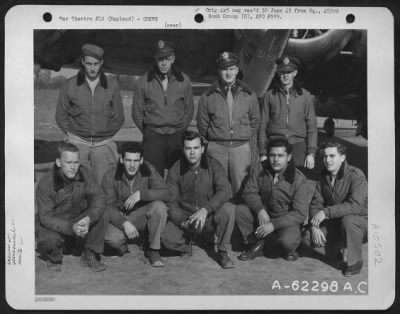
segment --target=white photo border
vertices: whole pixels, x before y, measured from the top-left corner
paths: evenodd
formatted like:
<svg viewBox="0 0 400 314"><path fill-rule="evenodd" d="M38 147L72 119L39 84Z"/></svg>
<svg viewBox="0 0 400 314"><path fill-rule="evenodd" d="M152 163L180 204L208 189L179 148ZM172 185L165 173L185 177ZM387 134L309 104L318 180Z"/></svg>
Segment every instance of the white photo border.
<svg viewBox="0 0 400 314"><path fill-rule="evenodd" d="M92 22L64 22L58 17L76 15L95 16L102 12L107 15L111 12L116 15L126 16L126 6L96 6L96 13L93 13L93 6L20 5L10 9L5 19L5 202L6 297L10 306L19 309L126 309L146 310L205 309L310 309L309 296L191 296L157 296L156 303L153 296L82 296L58 295L53 302L35 302L34 214L34 138L33 41L33 29L112 29L129 28L126 23ZM312 309L386 309L394 302L395 288L395 183L394 96L394 22L392 13L387 8L351 7L340 7L339 14L321 18L310 12L277 20L268 20L268 28L319 29L366 29L368 33L367 47L368 61L368 139L369 153L368 157L369 205L369 253L368 296L313 296ZM177 6L173 7L153 6L134 6L135 12L147 12L152 16L160 16L159 21L151 24L131 24L131 28L163 29L166 13L173 9L174 19L180 23L182 28L195 29L211 29L258 28L243 20L206 20L198 25L193 18L195 12L205 13L210 6ZM6 260L11 248L6 243L14 243L11 251L16 248L21 250L21 263ZM50 12L54 18L51 23L43 22L43 12ZM351 25L345 21L346 14L355 14L356 20ZM377 236L382 246L377 252L375 245ZM374 264L377 254L382 257L382 262ZM212 6L219 9L224 6Z"/></svg>

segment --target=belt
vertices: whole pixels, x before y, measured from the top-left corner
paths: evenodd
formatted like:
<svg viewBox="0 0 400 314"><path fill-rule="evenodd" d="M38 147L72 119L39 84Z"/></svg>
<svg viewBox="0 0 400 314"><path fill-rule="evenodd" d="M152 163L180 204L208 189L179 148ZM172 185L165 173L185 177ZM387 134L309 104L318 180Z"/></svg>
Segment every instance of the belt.
<svg viewBox="0 0 400 314"><path fill-rule="evenodd" d="M106 145L108 143L113 141L113 137L109 138L103 139L105 138L99 139L100 138L91 137L83 138L74 134L70 133L67 133L68 139L69 141L76 142L89 146L93 147Z"/></svg>

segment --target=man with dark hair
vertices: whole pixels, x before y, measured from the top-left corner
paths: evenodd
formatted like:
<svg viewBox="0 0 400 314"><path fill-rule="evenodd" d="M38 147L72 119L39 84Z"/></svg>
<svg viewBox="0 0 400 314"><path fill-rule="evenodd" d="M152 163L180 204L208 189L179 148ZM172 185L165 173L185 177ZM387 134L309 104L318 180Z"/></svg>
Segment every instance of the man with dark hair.
<svg viewBox="0 0 400 314"><path fill-rule="evenodd" d="M247 251L241 253L238 258L244 261L253 259L262 254L265 240L272 245L278 245L284 252L284 258L289 261L298 260L297 248L301 241L301 227L306 219L309 205L313 192L311 186L306 178L294 165L292 161L291 146L285 138L281 139L271 140L268 147L268 162L258 163L252 170L244 189L243 196L246 205L237 205L236 210L236 222L248 247ZM259 227L254 229L255 224Z"/></svg>
<svg viewBox="0 0 400 314"><path fill-rule="evenodd" d="M63 249L68 249L68 243L79 249L81 244L85 247L81 257L81 264L89 266L94 271L102 271L106 269L105 265L100 262L100 255L103 251L105 228L105 224L103 216L104 208L104 200L99 186L88 170L80 166L78 149L75 145L68 143L62 143L58 148L58 155L53 169L42 177L37 186L36 197L39 221L37 233L37 249L47 261L48 269L60 272L63 258Z"/></svg>
<svg viewBox="0 0 400 314"><path fill-rule="evenodd" d="M102 185L106 200L106 208L110 223L108 226L105 237L105 242L117 251L117 254L121 256L128 251L126 243L127 239L133 239L139 237L139 231L148 230L148 246L145 253L153 267L160 267L165 266L159 254L160 246L160 238L165 226L167 218L167 208L164 202L168 201L170 197L169 191L166 184L153 166L149 163L143 160L143 148L141 143L135 142L129 142L122 145L121 156L118 164L108 170L104 176Z"/></svg>
<svg viewBox="0 0 400 314"><path fill-rule="evenodd" d="M116 144L112 138L122 126L124 121L124 117L122 101L118 85L116 80L106 76L102 71L104 50L100 47L92 44L86 44L82 46L82 54L81 61L82 69L77 75L67 80L60 91L56 112L56 122L61 129L67 136L66 141L72 143L78 147L80 152L80 163L92 171L100 185L104 173L107 168L117 162L118 158L118 154Z"/></svg>
<svg viewBox="0 0 400 314"><path fill-rule="evenodd" d="M321 174L310 208L310 229L306 234L304 241L307 245L312 245L316 247L324 247L328 250L335 246L335 239L344 242L347 249L347 265L343 270L344 276L351 276L360 273L363 264L362 257L362 244L367 241L368 219L368 189L366 177L361 170L348 164L346 160L346 147L337 142L329 141L323 145L321 149L323 158L324 168Z"/></svg>
<svg viewBox="0 0 400 314"><path fill-rule="evenodd" d="M187 131L184 135L184 157L175 163L168 173L167 182L171 193L172 199L168 206L170 219L165 230L162 241L165 247L171 250L178 251L185 254L189 251L184 235L185 231L200 234L204 232L215 231L217 239L218 255L218 261L224 269L235 267L227 252L234 225L234 205L228 202L231 195L231 188L221 165L215 160L204 155L204 147L198 132Z"/></svg>
<svg viewBox="0 0 400 314"><path fill-rule="evenodd" d="M154 60L154 68L142 76L138 81L135 87L132 105L132 119L143 135L144 155L144 159L149 162L155 167L162 177L164 177L164 170L170 168L179 157L181 152L182 138L182 134L189 126L193 118L194 107L191 83L189 77L185 73L181 72L174 66L175 60L175 50L174 45L170 42L159 40L153 54Z"/></svg>
<svg viewBox="0 0 400 314"><path fill-rule="evenodd" d="M257 147L256 143L257 137L257 132L260 120L259 104L255 93L243 81L236 79L239 72L239 57L235 54L231 52L223 52L218 57L216 62L220 79L212 84L211 87L200 97L197 118L197 125L200 135L205 138L208 142L207 154L220 162L224 169L232 186L233 195L236 196L242 185L243 180L248 173L252 159L255 159Z"/></svg>
<svg viewBox="0 0 400 314"><path fill-rule="evenodd" d="M268 142L272 139L278 137L286 137L293 147L292 156L296 167L304 167L308 169L313 169L315 164L315 155L317 147L317 138L318 134L316 117L314 107L314 98L308 91L301 87L295 79L298 73L299 59L289 56L283 56L276 61L277 65L277 82L266 94L261 109L261 121L259 131L259 152L261 161L267 159L267 154Z"/></svg>

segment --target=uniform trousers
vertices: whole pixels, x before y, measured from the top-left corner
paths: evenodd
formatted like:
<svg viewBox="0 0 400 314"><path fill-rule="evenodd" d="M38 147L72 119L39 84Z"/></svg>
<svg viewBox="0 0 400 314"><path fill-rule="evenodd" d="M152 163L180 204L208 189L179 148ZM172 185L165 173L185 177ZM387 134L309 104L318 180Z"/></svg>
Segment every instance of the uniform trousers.
<svg viewBox="0 0 400 314"><path fill-rule="evenodd" d="M129 213L126 217L137 229L139 231L148 230L148 244L151 249L160 250L160 241L161 235L165 227L167 218L167 206L161 201L153 201L143 206L138 208ZM119 248L125 244L127 240L125 233L122 230L110 223L109 222L105 236L105 243L106 243L113 248Z"/></svg>
<svg viewBox="0 0 400 314"><path fill-rule="evenodd" d="M102 214L99 219L95 222L90 223L88 234L83 238L79 237L74 234L68 235L62 234L46 227L39 225L36 233L37 237L37 248L40 253L48 257L49 260L53 262L61 262L63 258L63 249L69 249L73 247L78 248L83 247L96 253L102 253L104 248L104 239L106 228L106 222ZM73 224L86 217L88 212L84 212L76 217L67 220Z"/></svg>
<svg viewBox="0 0 400 314"><path fill-rule="evenodd" d="M78 147L80 155L80 163L90 169L95 177L98 183L101 184L104 173L112 166L116 164L118 160L118 154L116 142L111 139L109 139L99 142L90 142L83 139L73 134L69 133L68 135L67 142L75 145Z"/></svg>
<svg viewBox="0 0 400 314"><path fill-rule="evenodd" d="M305 140L300 142L292 144L292 158L294 162L296 167L300 168L304 167L305 159L307 151Z"/></svg>
<svg viewBox="0 0 400 314"><path fill-rule="evenodd" d="M296 167L308 178L314 180L318 180L318 175L314 170L316 169L309 169L305 167L304 168L305 160L305 159L307 155L307 149L305 141L303 141L296 143L292 144L292 158L294 162Z"/></svg>
<svg viewBox="0 0 400 314"><path fill-rule="evenodd" d="M208 143L207 153L209 156L219 161L223 167L231 184L232 188L232 193L234 197L239 191L242 185L244 179L248 174L251 163L251 151L249 142L247 142L242 145L236 147L232 146L227 146L223 145L213 142Z"/></svg>
<svg viewBox="0 0 400 314"><path fill-rule="evenodd" d="M179 131L175 133L171 134L160 134L149 128L145 128L143 132L143 139L144 159L153 165L162 177L164 177L164 170L171 168L174 163L179 159L182 153L182 141L183 131Z"/></svg>
<svg viewBox="0 0 400 314"><path fill-rule="evenodd" d="M235 218L234 219L235 205L229 202L226 202L212 214L207 217L205 224L200 233L204 234L215 231L215 234L217 238L217 247L219 251L227 251L231 240L231 236L233 231ZM174 251L185 252L187 249L187 245L185 237L185 230L178 226L189 217L193 214L193 213L179 209L170 209L169 214L170 220L168 222L162 237L162 243L166 248Z"/></svg>
<svg viewBox="0 0 400 314"><path fill-rule="evenodd" d="M320 253L330 257L337 256L338 250L341 248L347 248L347 264L352 265L362 260L362 244L367 242L368 230L368 220L366 216L354 215L345 215L344 217L325 220L321 223L320 228L327 240L323 248L318 250ZM303 243L308 246L313 247L311 236L311 230L307 229L304 235Z"/></svg>
<svg viewBox="0 0 400 314"><path fill-rule="evenodd" d="M270 247L278 246L283 249L285 254L294 253L301 242L301 233L300 224L291 226L275 230L266 237L265 239L268 245L272 246ZM254 244L258 240L253 233L258 225L258 219L250 210L246 205L241 204L236 206L236 210L235 215L236 223L242 235L245 244Z"/></svg>

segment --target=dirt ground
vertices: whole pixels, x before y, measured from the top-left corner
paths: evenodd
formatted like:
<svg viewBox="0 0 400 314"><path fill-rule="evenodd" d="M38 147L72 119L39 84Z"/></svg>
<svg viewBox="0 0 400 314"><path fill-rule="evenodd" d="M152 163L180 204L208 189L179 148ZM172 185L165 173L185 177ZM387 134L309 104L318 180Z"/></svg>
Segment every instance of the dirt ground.
<svg viewBox="0 0 400 314"><path fill-rule="evenodd" d="M319 256L308 254L295 262L289 262L280 257L276 258L259 257L252 261L244 262L237 259L238 251L229 253L235 264L235 268L226 270L222 269L203 249L196 245L193 248L193 255L191 259L185 259L179 256L162 257L166 264L164 268L154 268L149 265L138 245L130 244L129 248L130 252L122 257L103 256L102 260L108 267L105 272L95 273L88 268L81 268L80 263L80 258L76 256L64 256L63 267L62 271L58 273L49 272L46 268L46 262L36 257L36 294L41 295L239 295L314 294L318 295L363 294L368 292L368 262L364 264L361 274L349 278L343 276L339 270L334 268L334 260L330 261L331 265L321 260ZM367 262L367 245L364 245L363 258ZM337 281L337 292L333 283ZM324 286L323 282L327 282L328 288ZM351 285L352 291L348 290Z"/></svg>
<svg viewBox="0 0 400 314"><path fill-rule="evenodd" d="M80 257L70 255L64 256L62 272L57 273L49 272L46 268L46 263L36 255L35 288L37 295L226 295L321 294L368 294L368 245L364 244L363 251L364 266L360 274L350 278L344 277L339 270L335 268L336 262L332 260L326 260L314 251L302 251L303 256L297 262L288 262L280 257L269 258L261 257L249 262L241 262L237 258L242 248L238 233L236 229L232 238L232 248L230 255L235 264L235 268L224 270L201 248L195 244L192 259L184 259L178 256L163 256L166 266L162 268L154 268L149 265L143 255L143 251L135 244L128 245L130 252L122 257L103 256L102 259L108 267L106 271L96 274L88 268L82 268L79 263ZM37 182L41 176L50 169L55 159L55 147L63 139L63 135L56 125L54 119L54 110L58 91L35 92L35 178ZM337 140L345 143L348 148L348 161L368 174L368 152L367 141L359 137L355 137L353 128L337 130ZM117 143L119 147L124 141L141 139L141 134L137 129L132 127L129 106L131 94L123 93L126 121L124 127L117 135ZM323 167L318 158L316 173ZM319 142L325 141L324 134L320 131Z"/></svg>

